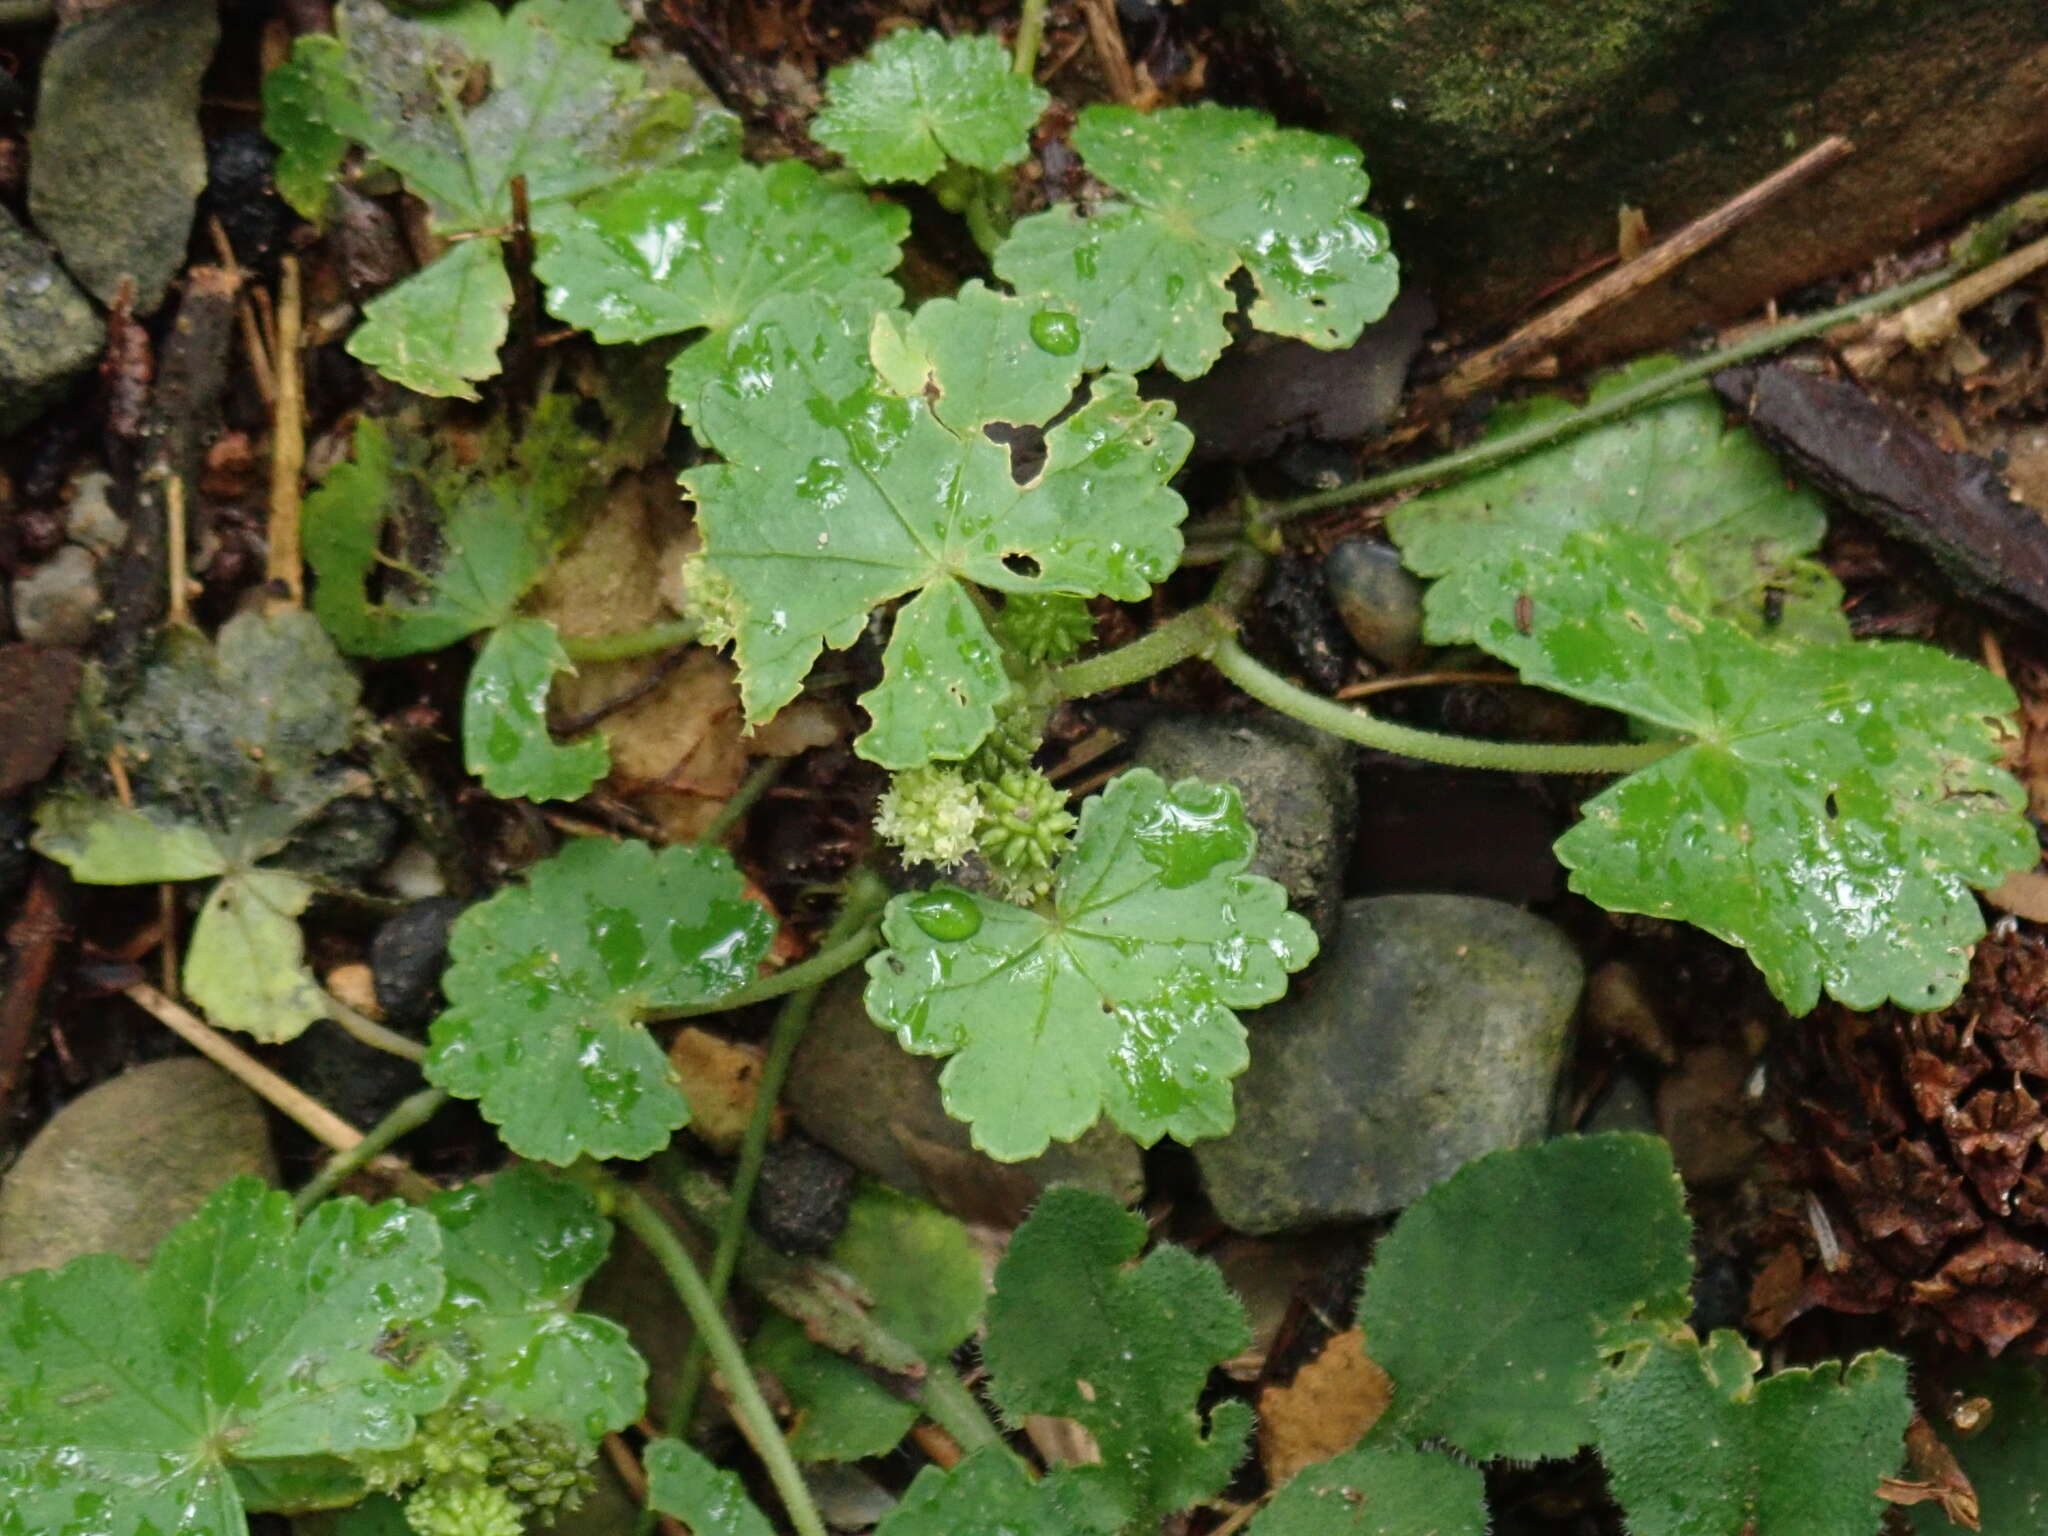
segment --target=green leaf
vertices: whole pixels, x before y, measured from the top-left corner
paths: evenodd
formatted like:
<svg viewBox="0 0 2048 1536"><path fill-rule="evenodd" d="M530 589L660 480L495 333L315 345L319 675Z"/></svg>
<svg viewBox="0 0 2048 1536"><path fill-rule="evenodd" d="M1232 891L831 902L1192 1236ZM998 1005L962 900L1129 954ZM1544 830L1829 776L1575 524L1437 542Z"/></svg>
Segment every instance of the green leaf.
<svg viewBox="0 0 2048 1536"><path fill-rule="evenodd" d="M551 622L528 618L498 625L482 648L470 672L464 702L462 727L465 767L480 778L493 796L539 800L579 798L610 770L609 748L603 736L591 734L565 744L555 742L548 729L547 704L554 677L575 670Z"/></svg>
<svg viewBox="0 0 2048 1536"><path fill-rule="evenodd" d="M456 244L424 268L379 294L363 307L363 322L351 335L345 348L351 355L406 388L423 395L477 400L473 383L499 372L498 353L507 336L513 292L499 240L478 238Z"/></svg>
<svg viewBox="0 0 2048 1536"><path fill-rule="evenodd" d="M896 307L902 295L886 275L897 266L910 219L903 208L830 183L801 161L785 160L766 167L739 165L724 170L676 169L648 173L579 203L552 209L536 221L536 273L546 284L549 311L609 345L707 329L672 365L671 396L689 419L704 384L715 376L723 360L724 340L777 295L811 292L834 299L850 313L866 315Z"/></svg>
<svg viewBox="0 0 2048 1536"><path fill-rule="evenodd" d="M1413 1442L1441 1438L1477 1459L1568 1456L1594 1436L1589 1402L1605 1342L1627 1338L1627 1328L1677 1324L1690 1311L1690 1224L1667 1144L1655 1137L1620 1133L1555 1140L1497 1152L1468 1164L1415 1202L1377 1246L1357 1314L1377 1361L1394 1380L1394 1398L1381 1426Z"/></svg>
<svg viewBox="0 0 2048 1536"><path fill-rule="evenodd" d="M481 1401L490 1415L552 1423L586 1437L590 1444L638 1419L644 1407L647 1367L618 1323L573 1309L576 1299L609 1250L613 1230L585 1188L533 1166L515 1165L487 1181L438 1195L428 1204L443 1233L447 1296L425 1331L465 1365L464 1395Z"/></svg>
<svg viewBox="0 0 2048 1536"><path fill-rule="evenodd" d="M1388 1442L1358 1448L1306 1469L1294 1477L1248 1527L1249 1536L1485 1536L1489 1525L1481 1472L1445 1455Z"/></svg>
<svg viewBox="0 0 2048 1536"><path fill-rule="evenodd" d="M949 1470L930 1465L921 1469L896 1507L877 1525L875 1536L1074 1536L1078 1524L1059 1502L1066 1475L1058 1471L1034 1482L1005 1448L989 1446L970 1454Z"/></svg>
<svg viewBox="0 0 2048 1536"><path fill-rule="evenodd" d="M1366 324L1384 315L1398 290L1398 271L1383 224L1359 210L1369 185L1354 145L1328 135L1277 127L1264 113L1209 104L1142 114L1125 107L1091 105L1081 112L1072 140L1091 172L1124 195L1085 216L1067 204L1021 220L993 256L996 273L1022 294L1056 295L1080 307L1086 366L1134 371L1159 361L1183 378L1195 378L1212 366L1230 340L1224 321L1238 306L1229 281L1242 266L1258 291L1248 315L1254 327L1328 348L1350 345Z"/></svg>
<svg viewBox="0 0 2048 1536"><path fill-rule="evenodd" d="M1075 843L1057 871L1049 914L944 886L891 900L882 925L887 948L869 960L866 1003L871 1016L916 1054L954 1056L940 1079L947 1112L971 1125L974 1145L1002 1160L1036 1157L1050 1141L1078 1138L1102 1113L1144 1145L1170 1134L1183 1142L1227 1132L1234 1121L1230 1081L1248 1063L1244 1030L1233 1011L1272 1002L1317 951L1312 931L1273 881L1245 874L1256 841L1234 789L1186 779L1170 788L1151 770L1132 768L1083 806Z"/></svg>
<svg viewBox="0 0 2048 1536"><path fill-rule="evenodd" d="M228 867L212 836L204 828L166 820L117 803L60 791L45 797L36 807L36 850L68 867L76 879L89 884L123 885L194 880L220 874Z"/></svg>
<svg viewBox="0 0 2048 1536"><path fill-rule="evenodd" d="M870 1298L868 1314L874 1323L939 1368L971 1333L982 1312L984 1290L979 1253L962 1224L932 1206L878 1184L866 1184L851 1204L846 1227L830 1252L831 1263L857 1280ZM749 1350L754 1361L777 1375L798 1414L789 1438L792 1451L805 1460L854 1460L888 1453L917 1421L918 1410L850 1361L812 1343L797 1323L776 1313L758 1331Z"/></svg>
<svg viewBox="0 0 2048 1536"><path fill-rule="evenodd" d="M1694 594L1693 611L1718 613L1756 634L1803 640L1848 640L1839 584L1813 557L1826 530L1826 506L1805 484L1793 482L1747 428L1730 425L1712 396L1681 396L1575 434L1489 472L1425 494L1394 510L1387 525L1411 570L1436 579L1425 600L1426 635L1437 644L1469 643L1513 593L1504 573L1507 560L1555 551L1569 532L1615 530L1645 534L1666 547L1673 577ZM1481 442L1576 412L1560 397L1540 397L1498 411ZM1594 404L1674 365L1670 358L1655 358L1603 376L1590 393Z"/></svg>
<svg viewBox="0 0 2048 1536"><path fill-rule="evenodd" d="M1595 797L1556 848L1575 890L1608 908L1688 921L1749 952L1779 999L1796 1014L1812 1009L1822 988L1852 1009L1871 1009L1889 999L1915 1012L1947 1006L1956 997L1984 920L1971 888L1988 888L2039 861L2021 787L1998 765L2015 700L2008 685L1985 670L1925 646L1899 642L1772 647L1723 618L1694 616L1690 594L1671 579L1665 547L1642 533L1573 533L1555 554L1509 556L1502 570L1506 610L1485 616L1478 643L1517 667L1528 682L1626 712L1688 739L1688 744Z"/></svg>
<svg viewBox="0 0 2048 1536"><path fill-rule="evenodd" d="M313 896L312 887L294 875L256 868L228 875L213 888L194 925L183 969L184 986L215 1026L236 1029L268 1044L293 1039L330 1011L324 992L305 964L303 936L297 921Z"/></svg>
<svg viewBox="0 0 2048 1536"><path fill-rule="evenodd" d="M349 1198L327 1201L294 1230L289 1196L244 1177L226 1186L166 1238L145 1270L108 1255L87 1256L56 1271L34 1271L0 1284L0 1530L16 1536L240 1535L245 1526L229 1463L397 1448L413 1435L415 1417L445 1402L458 1376L441 1353L411 1348L409 1333L440 1302L439 1234L429 1216L394 1203L371 1208Z"/></svg>
<svg viewBox="0 0 2048 1536"><path fill-rule="evenodd" d="M661 1149L689 1115L665 1056L639 1020L661 1009L708 1003L752 980L774 930L766 909L744 897L742 880L724 851L677 845L663 850L594 838L574 840L530 871L527 882L466 910L454 926L444 987L450 1006L433 1024L426 1076L458 1097L476 1099L507 1145L523 1156L564 1166L580 1156L644 1158Z"/></svg>
<svg viewBox="0 0 2048 1536"><path fill-rule="evenodd" d="M345 63L344 49L334 37L316 34L300 38L288 60L265 74L262 81L263 127L278 149L272 179L279 194L298 214L317 223L324 213L329 192L349 146L346 138L329 127L321 113L324 93L337 88Z"/></svg>
<svg viewBox="0 0 2048 1536"><path fill-rule="evenodd" d="M737 1473L720 1470L694 1448L676 1439L658 1439L647 1445L643 1459L648 1478L648 1503L657 1511L685 1521L694 1536L775 1536L773 1527L748 1496Z"/></svg>
<svg viewBox="0 0 2048 1536"><path fill-rule="evenodd" d="M1016 483L1007 452L975 424L947 426L920 393L900 394L886 386L869 360L869 324L811 297L773 304L728 347L728 369L702 396L697 430L727 460L686 471L683 482L697 501L707 566L732 592L742 696L749 720L765 719L794 697L823 646L851 646L880 602L935 587L910 616L913 627L864 703L887 730L860 738L860 754L897 770L970 753L988 733L1010 685L995 669L996 642L957 584L965 581L1008 592L1049 590L1138 600L1176 565L1185 506L1167 483L1186 455L1191 439L1164 404L1141 401L1127 376L1099 377L1086 404L1045 433L1047 461L1026 484Z"/></svg>
<svg viewBox="0 0 2048 1536"><path fill-rule="evenodd" d="M357 425L353 460L336 465L307 500L303 513L306 556L318 578L311 606L341 649L355 656L392 657L431 651L508 620L521 596L537 580L554 551L575 528L597 478L598 444L573 424L574 400L557 394L543 401L516 445L502 428L491 434L477 463L457 464L439 436L365 417ZM380 553L388 526L392 544L408 553L402 563Z"/></svg>
<svg viewBox="0 0 2048 1536"><path fill-rule="evenodd" d="M1889 1353L1869 1352L1849 1362L1783 1370L1759 1382L1753 1379L1760 1360L1737 1335L1723 1331L1703 1346L1688 1333L1646 1346L1605 1377L1594 1410L1599 1450L1633 1536L1743 1536L1750 1532L1798 1532L1802 1536L1876 1536L1887 1506L1875 1493L1880 1479L1896 1471L1903 1456L1902 1436L1913 1414L1903 1360Z"/></svg>
<svg viewBox="0 0 2048 1536"><path fill-rule="evenodd" d="M1989 1423L1972 1435L1946 1437L1980 1502L1981 1536L2037 1536L2048 1527L2048 1390L2037 1362L2007 1359L1984 1367L1960 1382L1958 1396L1988 1398L1991 1406ZM1922 1504L1907 1511L1919 1536L1948 1536L1955 1528L1934 1504Z"/></svg>
<svg viewBox="0 0 2048 1536"><path fill-rule="evenodd" d="M1079 319L1072 308L1055 299L1022 299L988 289L978 280L969 280L954 297L928 300L906 323L891 313L877 314L870 340L871 360L895 393L909 398L931 392L931 410L941 423L959 433L973 432L992 421L1042 426L1067 405L1082 375Z"/></svg>
<svg viewBox="0 0 2048 1536"><path fill-rule="evenodd" d="M1114 1498L1127 1529L1153 1530L1164 1517L1217 1492L1242 1458L1253 1415L1245 1404L1231 1399L1215 1406L1205 1430L1197 1405L1212 1368L1245 1348L1250 1338L1243 1311L1214 1266L1177 1247L1162 1246L1134 1263L1148 1236L1145 1222L1105 1196L1074 1187L1050 1189L1016 1233L997 1272L984 1350L996 1403L1012 1419L1039 1413L1075 1419L1097 1439L1102 1463L1071 1469L1072 1480Z"/></svg>
<svg viewBox="0 0 2048 1536"><path fill-rule="evenodd" d="M992 36L970 35L949 39L927 30L904 27L880 41L863 58L834 68L827 77L827 102L810 125L813 139L840 154L866 182L929 181L950 161L992 172L1022 161L1029 148L1029 133L1051 98L1025 75L1012 70L1005 48Z"/></svg>

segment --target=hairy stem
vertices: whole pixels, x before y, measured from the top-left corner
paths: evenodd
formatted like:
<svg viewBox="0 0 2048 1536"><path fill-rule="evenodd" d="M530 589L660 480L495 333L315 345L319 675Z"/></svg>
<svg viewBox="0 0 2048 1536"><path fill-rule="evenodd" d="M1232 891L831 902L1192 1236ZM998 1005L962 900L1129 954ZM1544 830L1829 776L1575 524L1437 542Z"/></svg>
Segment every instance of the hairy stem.
<svg viewBox="0 0 2048 1536"><path fill-rule="evenodd" d="M658 1263L721 1374L737 1423L763 1464L799 1536L826 1536L826 1527L737 1340L687 1250L663 1216L635 1190L596 1165L584 1163L572 1171L593 1190Z"/></svg>
<svg viewBox="0 0 2048 1536"><path fill-rule="evenodd" d="M1261 516L1269 523L1383 496L1409 487L1462 478L1692 387L1703 387L1703 380L1722 369L1809 338L1853 320L1904 304L1953 280L1958 270L1950 266L1886 290L1815 314L1796 318L1666 371L1569 414L1550 418L1518 431L1482 441L1464 449L1325 490L1266 504Z"/></svg>
<svg viewBox="0 0 2048 1536"><path fill-rule="evenodd" d="M1266 567L1265 556L1241 543L1236 546L1208 599L1124 646L1053 669L1039 684L1039 696L1046 705L1085 697L1142 681L1199 654L1236 632L1238 614L1256 590Z"/></svg>
<svg viewBox="0 0 2048 1536"><path fill-rule="evenodd" d="M1042 40L1047 0L1023 0L1013 50L1013 71L1030 79L1034 78Z"/></svg>
<svg viewBox="0 0 2048 1536"><path fill-rule="evenodd" d="M361 1044L415 1063L423 1062L428 1050L419 1041L388 1028L340 1000L330 992L323 992L322 997L330 1021Z"/></svg>
<svg viewBox="0 0 2048 1536"><path fill-rule="evenodd" d="M605 635L561 638L563 650L573 662L609 662L632 659L671 650L694 641L699 633L694 621L678 619L649 625L640 629Z"/></svg>
<svg viewBox="0 0 2048 1536"><path fill-rule="evenodd" d="M1274 709L1334 735L1376 749L1452 767L1508 771L1583 774L1620 774L1635 771L1674 751L1681 744L1670 740L1639 743L1589 744L1512 743L1451 736L1393 723L1299 688L1253 659L1232 639L1222 640L1209 655L1210 662L1245 693Z"/></svg>
<svg viewBox="0 0 2048 1536"><path fill-rule="evenodd" d="M746 1231L751 1200L765 1156L774 1110L797 1048L809 1024L822 981L788 996L773 1025L750 1117L743 1134L732 1177L732 1201L719 1221L709 1283L714 1302L723 1306ZM825 948L860 931L871 923L889 897L888 889L871 870L859 870L837 917L822 941ZM669 1433L681 1435L692 1420L703 1380L706 1358L702 1336L690 1341L668 1417Z"/></svg>
<svg viewBox="0 0 2048 1536"><path fill-rule="evenodd" d="M340 1183L375 1159L405 1135L427 1123L448 1102L449 1094L440 1088L431 1088L412 1094L395 1106L350 1149L334 1154L299 1191L293 1200L295 1216L302 1217L328 1196Z"/></svg>
<svg viewBox="0 0 2048 1536"><path fill-rule="evenodd" d="M824 946L807 959L708 1003L690 1005L646 1016L646 1022L659 1022L731 1011L819 985L859 962L875 947L879 937L878 929L872 923L845 938Z"/></svg>

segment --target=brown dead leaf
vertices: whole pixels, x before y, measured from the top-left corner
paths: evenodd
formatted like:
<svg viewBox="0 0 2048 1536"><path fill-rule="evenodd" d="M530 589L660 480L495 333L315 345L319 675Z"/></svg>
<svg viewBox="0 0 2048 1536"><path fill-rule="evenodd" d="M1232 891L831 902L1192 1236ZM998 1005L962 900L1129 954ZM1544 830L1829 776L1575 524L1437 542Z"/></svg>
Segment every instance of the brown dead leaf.
<svg viewBox="0 0 2048 1536"><path fill-rule="evenodd" d="M715 1151L727 1156L736 1152L755 1105L764 1056L760 1048L725 1038L693 1025L680 1031L670 1045L669 1059L691 1113L690 1130ZM776 1110L776 1131L779 1135L782 1111Z"/></svg>
<svg viewBox="0 0 2048 1536"><path fill-rule="evenodd" d="M2048 923L2048 873L2038 869L2008 876L1997 888L1983 892L1986 901L1999 909L2037 923Z"/></svg>
<svg viewBox="0 0 2048 1536"><path fill-rule="evenodd" d="M1258 1406L1259 1453L1269 1479L1276 1489L1305 1467L1325 1460L1354 1446L1386 1410L1394 1389L1390 1377L1366 1353L1363 1331L1355 1328L1332 1337L1316 1358L1301 1368L1291 1384L1270 1386L1262 1392Z"/></svg>
<svg viewBox="0 0 2048 1536"><path fill-rule="evenodd" d="M1905 1438L1911 1478L1885 1477L1877 1490L1880 1498L1895 1505L1907 1506L1929 1502L1936 1503L1951 1524L1972 1531L1980 1529L1980 1508L1978 1496L1954 1455L1925 1418L1916 1416L1909 1426Z"/></svg>
<svg viewBox="0 0 2048 1536"><path fill-rule="evenodd" d="M1718 1045L1690 1052L1676 1071L1663 1078L1657 1094L1658 1127L1671 1146L1676 1164L1688 1185L1713 1184L1737 1178L1748 1168L1763 1143L1751 1123L1745 1088L1752 1066L1745 1053Z"/></svg>

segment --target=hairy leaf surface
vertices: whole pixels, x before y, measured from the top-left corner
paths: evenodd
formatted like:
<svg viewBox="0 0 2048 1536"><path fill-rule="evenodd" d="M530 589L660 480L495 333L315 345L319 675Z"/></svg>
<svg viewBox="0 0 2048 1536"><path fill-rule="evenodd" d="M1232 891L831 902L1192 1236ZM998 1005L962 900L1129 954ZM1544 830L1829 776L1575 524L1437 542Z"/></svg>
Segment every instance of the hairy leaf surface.
<svg viewBox="0 0 2048 1536"><path fill-rule="evenodd" d="M1247 1536L1482 1536L1489 1530L1484 1483L1479 1471L1446 1455L1397 1444L1376 1444L1353 1450L1305 1469L1289 1481L1249 1526Z"/></svg>
<svg viewBox="0 0 2048 1536"><path fill-rule="evenodd" d="M1646 1347L1604 1379L1594 1411L1600 1454L1633 1536L1741 1536L1754 1531L1797 1531L1803 1536L1876 1536L1887 1506L1875 1494L1879 1480L1897 1470L1903 1455L1902 1437L1913 1414L1903 1359L1885 1352L1866 1353L1847 1363L1784 1370L1760 1381L1753 1379L1761 1362L1737 1334L1721 1330L1703 1345L1687 1333Z"/></svg>
<svg viewBox="0 0 2048 1536"><path fill-rule="evenodd" d="M409 1337L440 1302L439 1233L431 1217L395 1202L371 1208L349 1198L326 1201L295 1229L288 1196L247 1177L227 1185L165 1239L146 1269L105 1254L0 1282L0 1530L18 1536L241 1536L245 1525L233 1464L397 1448L413 1435L415 1418L445 1401L459 1374L440 1351L410 1346Z"/></svg>
<svg viewBox="0 0 2048 1536"><path fill-rule="evenodd" d="M1469 643L1514 594L1505 570L1516 556L1553 553L1571 532L1615 530L1645 534L1666 546L1674 578L1694 594L1694 611L1718 613L1755 634L1801 640L1848 640L1839 584L1814 557L1826 528L1826 507L1812 489L1791 480L1748 429L1730 425L1712 397L1686 396L1664 400L1403 504L1389 516L1388 527L1411 570L1436 579L1425 600L1426 636L1436 644ZM1482 442L1576 413L1561 397L1541 397L1498 410ZM1604 376L1590 392L1592 405L1672 366L1670 359L1652 359Z"/></svg>
<svg viewBox="0 0 2048 1536"><path fill-rule="evenodd" d="M1383 224L1359 210L1369 185L1355 146L1331 136L1279 127L1264 113L1209 104L1142 113L1118 105L1085 107L1072 136L1090 171L1123 195L1085 215L1068 203L1020 221L993 257L996 273L1022 294L1055 295L1080 307L1085 365L1135 371L1159 361L1183 378L1196 378L1212 366L1230 340L1224 321L1238 306L1229 281L1242 267L1257 290L1248 317L1255 327L1327 348L1350 345L1366 324L1386 313L1398 289L1398 272Z"/></svg>
<svg viewBox="0 0 2048 1536"><path fill-rule="evenodd" d="M1084 1528L1060 1502L1071 1476L1058 1469L1035 1482L1001 1447L986 1447L967 1456L949 1470L930 1465L920 1470L898 1505L876 1526L876 1536L966 1536L966 1532L1006 1536L1072 1536Z"/></svg>
<svg viewBox="0 0 2048 1536"><path fill-rule="evenodd" d="M1050 1189L1016 1233L998 1270L985 1347L995 1401L1013 1419L1032 1413L1074 1418L1094 1436L1103 1453L1100 1464L1073 1468L1065 1475L1114 1501L1125 1529L1152 1529L1167 1515L1217 1492L1242 1458L1253 1418L1248 1406L1232 1399L1216 1406L1205 1424L1197 1406L1211 1370L1250 1341L1243 1310L1215 1266L1177 1247L1161 1246L1135 1263L1148 1235L1145 1222L1106 1196L1067 1185Z"/></svg>
<svg viewBox="0 0 2048 1536"><path fill-rule="evenodd" d="M1144 1145L1168 1134L1185 1141L1227 1133L1234 1119L1230 1081L1248 1062L1244 1030L1234 1011L1274 1001L1317 950L1313 932L1270 879L1244 874L1256 841L1234 789L1186 779L1170 788L1151 770L1133 768L1083 805L1074 845L1058 868L1049 913L944 886L891 900L882 925L887 948L868 961L867 1008L915 1054L952 1056L940 1079L947 1110L970 1125L975 1146L1005 1161L1034 1157L1052 1140L1073 1140L1103 1114Z"/></svg>
<svg viewBox="0 0 2048 1536"><path fill-rule="evenodd" d="M665 1056L639 1020L660 1009L709 1002L751 981L774 928L765 908L745 898L741 879L724 851L681 846L663 849L595 838L575 840L530 871L527 881L465 911L454 926L444 987L450 1006L433 1024L426 1076L459 1097L477 1100L508 1146L524 1156L565 1166L580 1156L644 1158L659 1150L689 1115Z"/></svg>
<svg viewBox="0 0 2048 1536"><path fill-rule="evenodd" d="M1086 404L1046 432L1046 462L1025 484L1014 479L1008 453L974 424L948 426L922 394L891 390L869 360L869 324L811 297L774 304L729 344L726 371L702 394L698 430L725 461L688 470L683 481L698 502L707 566L732 592L741 691L749 719L762 720L793 698L823 646L851 646L877 604L918 593L879 687L862 698L878 726L857 744L862 754L893 769L964 757L984 739L1010 686L999 670L997 645L962 585L1141 599L1177 562L1184 503L1166 486L1191 443L1166 406L1140 400L1127 376L1098 377Z"/></svg>
<svg viewBox="0 0 2048 1536"><path fill-rule="evenodd" d="M983 34L946 38L925 29L903 28L882 39L861 59L833 68L827 79L827 102L811 123L812 137L841 156L868 182L929 181L950 162L996 172L1025 158L1030 131L1051 99L1027 75L1016 72L999 40Z"/></svg>
<svg viewBox="0 0 2048 1536"><path fill-rule="evenodd" d="M1415 1442L1439 1437L1477 1459L1567 1456L1594 1437L1589 1402L1605 1341L1624 1339L1633 1327L1677 1324L1690 1310L1690 1223L1666 1143L1642 1134L1570 1137L1497 1152L1468 1164L1411 1205L1376 1249L1357 1314L1377 1360L1395 1382L1391 1407L1375 1429Z"/></svg>
<svg viewBox="0 0 2048 1536"><path fill-rule="evenodd" d="M1484 616L1478 643L1517 667L1527 681L1637 716L1689 742L1598 795L1556 846L1575 890L1608 908L1686 920L1749 952L1777 995L1794 1013L1812 1009L1822 990L1854 1009L1870 1009L1889 999L1912 1011L1943 1007L1956 998L1984 920L1971 887L1988 888L2039 860L2021 788L1998 764L2015 697L1992 673L1924 645L1883 641L1772 647L1724 618L1695 615L1689 593L1671 578L1665 546L1641 533L1573 533L1555 554L1510 556L1501 568L1509 609Z"/></svg>

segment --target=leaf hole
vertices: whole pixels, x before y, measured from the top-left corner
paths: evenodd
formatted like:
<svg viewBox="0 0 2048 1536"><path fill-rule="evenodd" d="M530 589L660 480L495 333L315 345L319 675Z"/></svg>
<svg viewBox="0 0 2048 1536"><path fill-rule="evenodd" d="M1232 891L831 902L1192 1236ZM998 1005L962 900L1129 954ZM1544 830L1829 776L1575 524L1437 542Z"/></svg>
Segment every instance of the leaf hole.
<svg viewBox="0 0 2048 1536"><path fill-rule="evenodd" d="M1037 580L1042 574L1042 567L1035 558L1027 554L1012 552L1002 556L1002 565L1013 574L1026 579Z"/></svg>
<svg viewBox="0 0 2048 1536"><path fill-rule="evenodd" d="M999 422L990 422L981 429L988 439L1007 450L1012 480L1018 485L1030 484L1044 468L1047 452L1043 430L1036 426Z"/></svg>
<svg viewBox="0 0 2048 1536"><path fill-rule="evenodd" d="M1824 798L1824 810L1827 817L1830 821L1838 820L1840 816L1839 806L1836 793L1831 789Z"/></svg>

